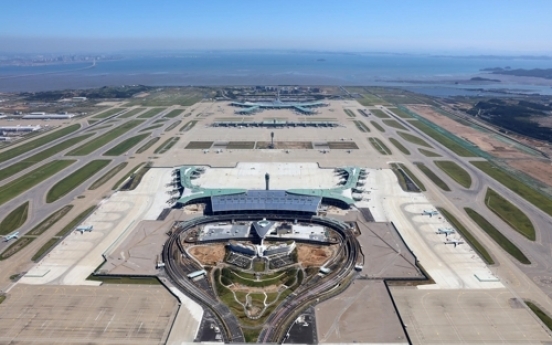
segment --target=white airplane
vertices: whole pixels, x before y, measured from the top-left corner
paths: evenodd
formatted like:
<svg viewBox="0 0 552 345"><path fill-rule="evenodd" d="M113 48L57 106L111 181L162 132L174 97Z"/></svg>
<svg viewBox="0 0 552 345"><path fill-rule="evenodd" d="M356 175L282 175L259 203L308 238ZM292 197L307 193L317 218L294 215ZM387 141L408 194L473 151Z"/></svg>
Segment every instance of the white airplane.
<svg viewBox="0 0 552 345"><path fill-rule="evenodd" d="M78 227L77 227L75 231L78 231L82 233L80 234L84 234L84 232L92 232L93 228L93 226L80 226Z"/></svg>
<svg viewBox="0 0 552 345"><path fill-rule="evenodd" d="M12 239L20 239L19 232L14 232L5 236L3 236L4 242L7 242L11 240Z"/></svg>
<svg viewBox="0 0 552 345"><path fill-rule="evenodd" d="M448 229L439 228L437 232L435 233L440 234L445 234L445 236L447 236L451 234L456 233L456 230L450 228Z"/></svg>
<svg viewBox="0 0 552 345"><path fill-rule="evenodd" d="M454 248L455 247L458 245L466 243L465 242L458 240L448 240L444 242L445 246L447 244L454 244Z"/></svg>
<svg viewBox="0 0 552 345"><path fill-rule="evenodd" d="M435 216L438 215L438 212L434 210L423 210L422 215L429 215L431 217L435 215Z"/></svg>

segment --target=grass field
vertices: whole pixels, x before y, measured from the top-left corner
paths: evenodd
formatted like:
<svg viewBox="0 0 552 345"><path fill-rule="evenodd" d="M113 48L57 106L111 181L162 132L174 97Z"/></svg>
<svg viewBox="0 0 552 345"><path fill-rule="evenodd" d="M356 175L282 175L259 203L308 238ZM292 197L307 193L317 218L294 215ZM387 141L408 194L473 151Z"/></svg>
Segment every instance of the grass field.
<svg viewBox="0 0 552 345"><path fill-rule="evenodd" d="M147 108L135 108L122 115L121 115L117 117L122 119L124 118L128 118L134 116L139 113L145 110Z"/></svg>
<svg viewBox="0 0 552 345"><path fill-rule="evenodd" d="M486 248L474 237L472 233L467 230L457 219L444 208L436 208L453 226L462 236L466 241L479 255L486 264L491 265L495 263L493 259Z"/></svg>
<svg viewBox="0 0 552 345"><path fill-rule="evenodd" d="M186 149L210 149L214 142L212 141L190 141L185 148Z"/></svg>
<svg viewBox="0 0 552 345"><path fill-rule="evenodd" d="M104 184L113 177L120 171L124 169L128 164L128 162L123 162L118 165L109 171L93 183L88 189L90 190L94 190L98 188Z"/></svg>
<svg viewBox="0 0 552 345"><path fill-rule="evenodd" d="M163 117L167 118L174 118L182 114L185 111L182 109L176 109L171 111L166 115Z"/></svg>
<svg viewBox="0 0 552 345"><path fill-rule="evenodd" d="M358 120L354 120L354 122L357 128L362 132L367 133L365 132L370 132L370 130L366 124L362 121Z"/></svg>
<svg viewBox="0 0 552 345"><path fill-rule="evenodd" d="M430 148L434 148L431 145L421 138L417 136L408 133L402 132L397 132L403 139L417 145L426 147Z"/></svg>
<svg viewBox="0 0 552 345"><path fill-rule="evenodd" d="M474 210L470 208L464 208L469 217L477 223L479 227L489 235L498 245L515 258L522 264L531 264L530 260L522 253L520 249L516 246L505 236L489 222L482 216Z"/></svg>
<svg viewBox="0 0 552 345"><path fill-rule="evenodd" d="M27 233L26 235L36 236L40 235L46 231L58 221L66 215L74 206L70 204L65 206L53 213ZM23 249L29 244L37 238L35 237L21 237L4 250L0 255L0 260L4 260L12 256Z"/></svg>
<svg viewBox="0 0 552 345"><path fill-rule="evenodd" d="M157 142L160 138L161 137L156 137L151 139L150 139L147 143L140 147L136 152L138 154L139 154L147 150Z"/></svg>
<svg viewBox="0 0 552 345"><path fill-rule="evenodd" d="M396 120L392 119L385 119L383 120L382 120L386 125L397 129L408 131L408 129L398 122Z"/></svg>
<svg viewBox="0 0 552 345"><path fill-rule="evenodd" d="M86 143L67 153L66 156L82 156L87 155L91 153L115 139L121 136L128 131L137 126L141 124L143 121L134 120L130 120L102 135Z"/></svg>
<svg viewBox="0 0 552 345"><path fill-rule="evenodd" d="M40 162L82 141L88 138L94 134L85 135L69 139L66 140L52 147L42 151L28 158L22 160L12 165L0 170L0 181L10 177Z"/></svg>
<svg viewBox="0 0 552 345"><path fill-rule="evenodd" d="M41 257L52 249L60 240L60 238L54 237L50 239L35 253L31 259L31 260L35 262L39 261Z"/></svg>
<svg viewBox="0 0 552 345"><path fill-rule="evenodd" d="M167 108L161 107L157 108L154 108L150 109L142 114L137 117L139 118L151 118L158 114L166 109Z"/></svg>
<svg viewBox="0 0 552 345"><path fill-rule="evenodd" d="M370 112L376 116L376 117L384 119L386 118L390 118L390 116L386 114L386 113L381 110L377 109L370 109Z"/></svg>
<svg viewBox="0 0 552 345"><path fill-rule="evenodd" d="M119 180L117 182L112 188L112 190L115 190L121 187L121 184L129 178L136 174L142 166L146 164L147 163L140 163L133 169Z"/></svg>
<svg viewBox="0 0 552 345"><path fill-rule="evenodd" d="M370 122L372 125L373 126L379 131L383 133L384 131L385 133L385 129L378 123L374 121L370 121Z"/></svg>
<svg viewBox="0 0 552 345"><path fill-rule="evenodd" d="M374 95L370 94L362 94L363 97L359 99L358 98L356 99L361 105L366 106L372 106L377 104L380 105L384 105L388 104L387 102L380 98Z"/></svg>
<svg viewBox="0 0 552 345"><path fill-rule="evenodd" d="M61 129L51 133L39 138L35 139L24 144L0 153L0 163L19 156L29 151L37 148L42 146L42 145L50 143L55 140L74 132L80 128L80 124L76 124Z"/></svg>
<svg viewBox="0 0 552 345"><path fill-rule="evenodd" d="M41 182L45 180L74 163L76 160L55 160L35 169L27 174L8 183L6 185L0 186L0 205L8 201L22 193L32 188Z"/></svg>
<svg viewBox="0 0 552 345"><path fill-rule="evenodd" d="M517 207L492 189L488 188L485 198L485 203L489 209L519 233L531 241L535 241L536 235L534 227L532 223L525 213L524 213Z"/></svg>
<svg viewBox="0 0 552 345"><path fill-rule="evenodd" d="M464 147L457 143L449 137L441 133L425 124L418 121L411 121L410 123L432 138L458 155L462 157L476 157L477 155Z"/></svg>
<svg viewBox="0 0 552 345"><path fill-rule="evenodd" d="M355 115L350 109L344 109L344 111L346 114L348 116L352 118L356 117L356 113Z"/></svg>
<svg viewBox="0 0 552 345"><path fill-rule="evenodd" d="M95 210L96 206L96 205L90 207L81 213L77 216L61 230L54 236L58 237L62 237L69 233L70 232L85 219Z"/></svg>
<svg viewBox="0 0 552 345"><path fill-rule="evenodd" d="M420 148L421 149L418 149L420 153L427 157L442 157L442 156L435 152Z"/></svg>
<svg viewBox="0 0 552 345"><path fill-rule="evenodd" d="M29 202L27 201L16 208L12 211L1 221L0 226L0 235L6 235L16 230L24 224L27 219L28 215L29 207Z"/></svg>
<svg viewBox="0 0 552 345"><path fill-rule="evenodd" d="M410 151L400 143L397 139L393 138L389 138L389 141L400 151L404 154L406 155L410 155Z"/></svg>
<svg viewBox="0 0 552 345"><path fill-rule="evenodd" d="M130 179L123 185L121 185L119 189L123 191L134 190L139 184L144 175L148 172L151 167L151 162L149 162L142 166L137 170L133 170L129 176ZM122 182L125 180L121 181Z"/></svg>
<svg viewBox="0 0 552 345"><path fill-rule="evenodd" d="M255 147L255 141L230 141L226 147L226 149L254 149Z"/></svg>
<svg viewBox="0 0 552 345"><path fill-rule="evenodd" d="M127 139L123 141L114 147L103 154L105 156L118 156L129 151L129 150L135 146L145 138L149 136L152 133L144 133L146 134L141 134Z"/></svg>
<svg viewBox="0 0 552 345"><path fill-rule="evenodd" d="M542 310L536 305L530 301L524 300L526 304L531 310L546 326L548 328L552 331L552 318Z"/></svg>
<svg viewBox="0 0 552 345"><path fill-rule="evenodd" d="M470 162L475 166L508 188L546 213L552 216L552 200L514 177L490 162L478 161L476 162Z"/></svg>
<svg viewBox="0 0 552 345"><path fill-rule="evenodd" d="M380 154L385 155L391 155L392 153L390 149L379 139L374 137L371 137L367 139L369 140L369 141L372 145Z"/></svg>
<svg viewBox="0 0 552 345"><path fill-rule="evenodd" d="M102 169L109 164L112 160L93 160L87 164L63 179L54 185L48 192L46 196L46 202L49 203L53 202L61 198L77 187L96 173Z"/></svg>
<svg viewBox="0 0 552 345"><path fill-rule="evenodd" d="M389 110L401 118L409 119L414 118L400 109L396 108L388 108L388 110Z"/></svg>
<svg viewBox="0 0 552 345"><path fill-rule="evenodd" d="M156 124L158 125L153 125L140 130L140 132L143 132L148 131L162 127L163 127L164 124Z"/></svg>
<svg viewBox="0 0 552 345"><path fill-rule="evenodd" d="M101 119L106 118L124 110L125 109L119 108L114 108L101 113L92 117L93 118Z"/></svg>
<svg viewBox="0 0 552 345"><path fill-rule="evenodd" d="M171 148L179 141L180 137L173 137L168 139L159 146L154 152L156 154L162 154L166 152Z"/></svg>
<svg viewBox="0 0 552 345"><path fill-rule="evenodd" d="M421 191L426 191L426 187L425 186L410 169L407 168L404 164L400 163L398 164L397 164L410 178L418 187Z"/></svg>
<svg viewBox="0 0 552 345"><path fill-rule="evenodd" d="M167 132L172 130L178 126L183 121L179 120L177 121L176 121L169 125L164 131Z"/></svg>
<svg viewBox="0 0 552 345"><path fill-rule="evenodd" d="M450 189L448 185L442 180L430 169L422 163L414 163L426 176L440 188L445 191L450 191Z"/></svg>
<svg viewBox="0 0 552 345"><path fill-rule="evenodd" d="M472 184L472 180L468 172L459 166L459 165L452 161L434 161L435 165L438 167L450 177L459 184L465 188L470 188L471 184Z"/></svg>
<svg viewBox="0 0 552 345"><path fill-rule="evenodd" d="M196 125L198 121L196 120L190 120L192 121L188 121L185 125L181 127L179 131L181 132L185 132L190 130Z"/></svg>

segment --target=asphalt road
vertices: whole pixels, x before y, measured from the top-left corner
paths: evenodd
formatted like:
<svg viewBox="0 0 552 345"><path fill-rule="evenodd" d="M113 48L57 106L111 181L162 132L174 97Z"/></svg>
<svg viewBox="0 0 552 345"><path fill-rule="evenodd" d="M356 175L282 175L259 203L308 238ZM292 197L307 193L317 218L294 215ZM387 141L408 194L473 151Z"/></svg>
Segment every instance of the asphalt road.
<svg viewBox="0 0 552 345"><path fill-rule="evenodd" d="M78 120L84 126L70 135L58 139L15 158L0 164L0 169L4 168L44 150L72 137L80 136L84 133L96 132L95 135L63 151L58 152L53 156L27 169L21 171L17 174L0 182L4 185L49 162L59 159L73 159L78 160L68 167L23 193L0 206L0 215L6 215L18 206L27 201L31 201L28 220L18 231L23 235L55 211L68 204L81 194L98 178L122 162L129 160L129 168L141 162L130 160L126 154L118 156L103 156L103 153L130 137L137 135L143 129L150 126L153 122L171 111L171 106L158 115L146 120L141 124L88 155L84 156L63 156L69 151L92 140L129 120L136 119L138 115L127 119L120 119L110 127L93 131L112 119L117 119L116 115L103 119L89 126L85 122L92 117ZM111 163L65 196L52 203L46 203L45 197L49 189L56 183L94 159L112 159ZM175 121L164 121L163 126L152 131L152 136L159 136L167 126ZM8 242L0 241L0 253L15 240ZM146 138L130 150L131 154L149 139ZM107 184L115 183L110 180Z"/></svg>

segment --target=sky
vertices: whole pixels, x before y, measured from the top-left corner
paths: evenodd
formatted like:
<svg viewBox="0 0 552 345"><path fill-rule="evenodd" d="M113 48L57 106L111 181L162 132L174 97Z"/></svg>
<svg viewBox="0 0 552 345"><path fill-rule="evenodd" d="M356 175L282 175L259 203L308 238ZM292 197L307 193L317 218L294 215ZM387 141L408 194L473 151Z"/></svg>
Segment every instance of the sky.
<svg viewBox="0 0 552 345"><path fill-rule="evenodd" d="M195 1L134 0L56 1L0 0L0 53L66 53L186 50L230 50L259 49L448 54L552 55L552 0L477 0L450 1L446 0L395 1L300 0L252 1L248 0L224 1L207 0Z"/></svg>

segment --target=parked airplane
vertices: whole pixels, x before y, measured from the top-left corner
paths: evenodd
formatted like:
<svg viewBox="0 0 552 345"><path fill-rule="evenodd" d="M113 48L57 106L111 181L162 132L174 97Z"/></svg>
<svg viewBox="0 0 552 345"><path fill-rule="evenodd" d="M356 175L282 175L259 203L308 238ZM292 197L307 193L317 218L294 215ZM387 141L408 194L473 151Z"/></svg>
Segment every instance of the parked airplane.
<svg viewBox="0 0 552 345"><path fill-rule="evenodd" d="M440 234L445 234L447 236L451 234L456 233L456 230L450 228L448 229L439 228L437 232L435 233Z"/></svg>
<svg viewBox="0 0 552 345"><path fill-rule="evenodd" d="M457 240L448 240L444 242L445 246L447 244L454 244L454 247L456 247L456 246L464 243L463 241Z"/></svg>
<svg viewBox="0 0 552 345"><path fill-rule="evenodd" d="M431 217L435 215L435 216L438 215L438 212L434 210L433 211L429 210L423 210L422 215L429 215Z"/></svg>
<svg viewBox="0 0 552 345"><path fill-rule="evenodd" d="M7 242L11 240L12 239L17 239L21 236L19 236L19 232L14 232L5 236L3 236L4 241Z"/></svg>
<svg viewBox="0 0 552 345"><path fill-rule="evenodd" d="M83 232L92 232L93 228L93 226L80 226L76 228L76 231L80 231L82 235L83 234L85 233Z"/></svg>

